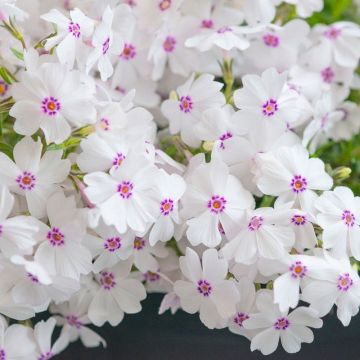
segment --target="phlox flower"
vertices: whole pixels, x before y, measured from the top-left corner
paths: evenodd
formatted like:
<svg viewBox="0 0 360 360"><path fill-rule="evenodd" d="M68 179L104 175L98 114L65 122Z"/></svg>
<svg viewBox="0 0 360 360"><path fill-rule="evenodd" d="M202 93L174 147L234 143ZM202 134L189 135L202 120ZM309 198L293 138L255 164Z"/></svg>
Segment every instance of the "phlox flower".
<svg viewBox="0 0 360 360"><path fill-rule="evenodd" d="M236 310L236 305L239 299L239 292L233 280L226 280L228 269L228 265L227 261L218 257L218 252L214 249L208 249L203 254L201 263L197 254L190 248L186 248L186 255L180 258L180 268L187 280L177 280L174 285L174 291L179 296L182 309L187 312L193 314L199 311L200 315L200 319L208 328L212 329L223 324L224 320L235 314Z"/></svg>

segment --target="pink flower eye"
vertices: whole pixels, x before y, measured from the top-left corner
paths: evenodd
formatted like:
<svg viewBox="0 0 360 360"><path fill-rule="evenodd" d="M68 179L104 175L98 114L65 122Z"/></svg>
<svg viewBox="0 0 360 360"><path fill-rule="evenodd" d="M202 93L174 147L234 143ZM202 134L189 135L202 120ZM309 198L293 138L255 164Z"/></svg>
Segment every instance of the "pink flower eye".
<svg viewBox="0 0 360 360"><path fill-rule="evenodd" d="M176 39L172 36L167 36L163 44L163 48L165 52L169 53L174 51L176 46Z"/></svg>
<svg viewBox="0 0 360 360"><path fill-rule="evenodd" d="M171 6L172 1L170 0L164 0L160 1L159 5L159 9L162 11L164 11L168 10Z"/></svg>
<svg viewBox="0 0 360 360"><path fill-rule="evenodd" d="M265 115L269 117L274 115L278 110L278 105L276 100L272 99L271 99L267 101L262 105L262 109L263 115Z"/></svg>
<svg viewBox="0 0 360 360"><path fill-rule="evenodd" d="M273 34L269 33L263 36L263 40L266 46L275 48L279 46L280 41L279 37Z"/></svg>
<svg viewBox="0 0 360 360"><path fill-rule="evenodd" d="M197 288L198 292L204 296L204 297L208 297L211 293L212 291L212 287L210 283L208 281L204 280L199 280L197 284Z"/></svg>

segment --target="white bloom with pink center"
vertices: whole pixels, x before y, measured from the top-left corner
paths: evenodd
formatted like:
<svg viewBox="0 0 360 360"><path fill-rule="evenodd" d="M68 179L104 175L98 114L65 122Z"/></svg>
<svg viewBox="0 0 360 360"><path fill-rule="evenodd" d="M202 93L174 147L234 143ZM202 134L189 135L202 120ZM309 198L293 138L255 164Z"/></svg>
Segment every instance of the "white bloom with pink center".
<svg viewBox="0 0 360 360"><path fill-rule="evenodd" d="M289 308L295 308L298 304L300 297L300 286L306 284L306 281L309 281L314 278L320 273L327 270L327 264L324 259L316 256L300 255L286 255L280 259L274 260L260 259L258 264L260 272L265 276L269 277L275 274L281 274L273 281L274 297L274 303L278 304L280 311L284 312L289 310Z"/></svg>
<svg viewBox="0 0 360 360"><path fill-rule="evenodd" d="M163 24L160 29L156 31L154 40L153 40L148 53L148 61L153 64L152 77L151 75L152 80L157 81L162 78L168 65L172 73L188 77L192 71L200 69L199 57L197 53L192 49L185 47L185 39L192 35L196 31L197 23L196 19L190 16L182 16L178 13L175 13L173 17Z"/></svg>
<svg viewBox="0 0 360 360"><path fill-rule="evenodd" d="M267 291L260 291L257 296L256 304L259 312L251 315L249 319L244 321L243 325L247 329L256 331L258 333L251 339L251 351L260 350L263 355L268 355L274 352L278 348L279 339L285 351L289 353L295 353L299 351L303 342L308 343L313 342L314 338L313 332L308 327L317 328L322 327L323 322L318 316L317 312L310 308L300 307L288 314L288 312L281 312L276 304L273 303L273 297L271 292Z"/></svg>
<svg viewBox="0 0 360 360"><path fill-rule="evenodd" d="M161 197L158 209L158 217L149 234L149 242L151 246L154 246L158 241L165 242L171 239L174 234L174 223L180 224L181 220L178 211L178 204L186 189L186 184L182 177L176 174L167 174L164 170L160 170L157 180L157 184Z"/></svg>
<svg viewBox="0 0 360 360"><path fill-rule="evenodd" d="M36 236L39 231L39 222L35 219L29 216L17 216L9 217L13 209L15 200L8 190L5 186L0 185L0 249L2 254L9 258L14 255L19 254L29 255L32 254L34 245L38 242Z"/></svg>
<svg viewBox="0 0 360 360"><path fill-rule="evenodd" d="M33 135L39 128L44 132L47 144L54 142L58 145L69 137L73 128L80 127L95 122L95 118L96 112L93 103L93 96L95 89L92 80L76 70L72 71L67 70L65 65L57 63L44 63L38 68L36 72L24 71L21 75L21 81L12 85L14 90L13 95L16 104L11 108L10 113L16 120L14 124L14 131L22 135Z"/></svg>
<svg viewBox="0 0 360 360"><path fill-rule="evenodd" d="M313 209L314 200L318 197L314 190L329 190L333 184L333 180L325 171L323 161L317 158L310 158L306 149L300 145L289 147L282 147L265 154L259 154L256 160L259 171L257 178L257 185L262 192L269 195L278 196L277 203L287 203L292 202L294 207L306 211Z"/></svg>
<svg viewBox="0 0 360 360"><path fill-rule="evenodd" d="M132 314L141 311L141 306L140 302L146 298L146 292L142 283L137 280L128 278L132 265L131 261L123 261L111 268L102 271L97 277L99 285L97 290L89 306L88 316L92 323L98 326L102 326L105 322L109 322L113 326L118 325L122 320L125 313Z"/></svg>
<svg viewBox="0 0 360 360"><path fill-rule="evenodd" d="M14 360L12 359L21 360L25 360L32 359L36 347L33 336L33 332L31 327L18 324L14 324L7 326L5 319L1 318L0 335L0 355L2 359L7 360Z"/></svg>
<svg viewBox="0 0 360 360"><path fill-rule="evenodd" d="M61 334L67 334L68 340L70 342L74 342L79 339L80 339L83 345L87 347L95 347L101 344L106 348L106 341L88 326L91 322L87 315L89 306L92 299L91 290L83 289L71 297L69 301L58 304L52 304L50 308L51 313L54 314L58 325L62 326Z"/></svg>
<svg viewBox="0 0 360 360"><path fill-rule="evenodd" d="M106 171L120 167L126 156L129 148L131 146L137 147L137 151L139 151L141 147L141 142L130 143L129 139L121 135L117 137L108 136L107 138L100 137L96 132L81 141L80 145L81 151L76 160L77 163L81 171L85 173L89 173L97 171ZM145 143L142 143L143 147L145 153Z"/></svg>
<svg viewBox="0 0 360 360"><path fill-rule="evenodd" d="M76 280L70 278L59 276L50 276L43 266L35 261L29 261L22 257L16 255L11 258L11 262L18 266L7 266L7 274L13 273L15 278L14 285L11 290L11 296L16 304L27 304L35 309L36 312L45 311L48 307L51 301L58 302L67 300L74 293L79 289L80 285Z"/></svg>
<svg viewBox="0 0 360 360"><path fill-rule="evenodd" d="M283 27L276 25L270 24L258 34L254 35L250 47L244 51L244 55L256 71L262 71L273 66L279 71L283 71L288 69L298 61L298 55L302 45L306 42L310 29L309 25L304 20L296 19L286 23ZM262 55L266 52L266 56Z"/></svg>
<svg viewBox="0 0 360 360"><path fill-rule="evenodd" d="M240 295L240 301L237 303L236 308L237 312L228 320L228 327L231 332L240 335L244 336L250 340L255 334L255 332L244 328L243 323L246 320L250 318L250 314L256 311L255 301L255 297L256 293L254 284L250 279L243 275L236 284Z"/></svg>
<svg viewBox="0 0 360 360"><path fill-rule="evenodd" d="M91 233L87 234L84 240L86 242L86 246L90 249L92 256L95 260L93 264L93 271L97 273L107 267L111 267L113 266L122 260L126 260L132 255L134 246L135 234L131 230L122 234L119 233L114 226L109 226L100 221L99 225L92 231L96 234Z"/></svg>
<svg viewBox="0 0 360 360"><path fill-rule="evenodd" d="M53 344L51 344L52 340L53 333L55 329L56 324L56 320L54 317L50 317L45 322L44 320L37 322L34 328L34 339L36 343L36 349L34 353L34 358L43 360L47 360L57 355L65 349L69 343L68 337L68 333L62 333Z"/></svg>
<svg viewBox="0 0 360 360"><path fill-rule="evenodd" d="M344 116L344 112L335 108L332 98L329 93L327 93L315 103L313 119L306 127L303 134L303 145L309 148L310 153L314 153L318 147L322 145L331 138L331 133L334 133L333 127L342 120Z"/></svg>
<svg viewBox="0 0 360 360"><path fill-rule="evenodd" d="M225 326L224 321L236 313L236 305L239 300L239 293L234 281L226 279L228 271L228 262L224 259L219 259L218 252L214 249L208 249L202 254L202 263L195 251L190 248L186 248L186 255L180 258L180 267L183 274L187 280L179 280L174 283L174 292L179 296L182 309L191 314L198 312L200 313L200 319L204 325L211 329Z"/></svg>
<svg viewBox="0 0 360 360"><path fill-rule="evenodd" d="M338 186L332 191L325 191L315 202L315 207L319 212L317 216L317 222L323 229L322 238L324 249L331 249L331 253L336 257L353 256L355 259L360 260L360 197L355 197L353 193L349 188L342 186Z"/></svg>
<svg viewBox="0 0 360 360"><path fill-rule="evenodd" d="M84 238L86 225L85 220L76 205L74 197L65 197L64 192L58 192L51 196L47 203L47 214L49 221L50 227L46 226L46 230L44 234L44 240L40 245L36 251L34 259L38 262L47 270L50 275L58 275L71 278L78 280L81 274L88 274L91 270L91 253L84 245L81 240Z"/></svg>
<svg viewBox="0 0 360 360"><path fill-rule="evenodd" d="M244 189L239 180L232 175L229 174L229 170L226 164L218 160L212 160L211 163L203 164L195 169L187 180L187 188L185 193L181 200L183 208L181 214L184 219L187 219L188 228L186 233L191 245L196 246L202 243L208 247L214 247L220 244L223 232L230 240L238 230L239 224L245 215L245 211L254 205L254 200L250 193Z"/></svg>
<svg viewBox="0 0 360 360"><path fill-rule="evenodd" d="M8 157L4 153L0 153L0 183L4 184L13 192L25 197L29 211L34 217L41 218L46 215L46 201L53 193L60 190L60 184L65 180L69 173L71 162L67 159L61 159L63 153L61 150L57 151L46 151L42 156L42 145L39 138L36 142L30 137L25 137L15 145L13 152L15 163Z"/></svg>
<svg viewBox="0 0 360 360"><path fill-rule="evenodd" d="M67 64L69 68L73 68L75 59L80 60L80 47L85 46L82 42L91 36L94 28L94 21L86 16L80 9L76 8L70 11L70 19L62 14L58 9L52 9L47 13L40 17L44 20L52 23L57 26L57 35L54 36L47 39L45 43L45 49L49 51L52 47L56 46L56 53L61 64Z"/></svg>
<svg viewBox="0 0 360 360"><path fill-rule="evenodd" d="M336 63L341 66L354 68L357 66L360 56L360 29L359 25L345 21L340 21L327 26L320 24L316 25L313 29L313 33L315 43L314 47L320 51L322 57L327 58L333 58ZM321 40L316 42L316 40Z"/></svg>
<svg viewBox="0 0 360 360"><path fill-rule="evenodd" d="M180 132L182 140L188 145L194 147L198 147L201 143L201 139L193 129L201 122L202 115L205 110L215 108L219 108L225 104L225 98L221 91L223 84L219 82L214 81L214 75L202 74L199 78L195 79L195 73L185 83L177 88L178 100L170 99L164 101L161 107L161 111L169 121L169 130L171 134L176 134Z"/></svg>
<svg viewBox="0 0 360 360"><path fill-rule="evenodd" d="M97 63L97 68L100 73L101 80L105 81L112 76L114 70L112 64L111 57L117 55L117 56L121 54L124 48L124 38L127 37L127 34L132 32L135 24L135 19L129 6L125 4L121 4L113 10L108 5L105 9L101 21L96 27L92 39L93 50L89 54L86 64L86 70L87 74Z"/></svg>
<svg viewBox="0 0 360 360"><path fill-rule="evenodd" d="M259 257L270 259L281 259L290 250L293 245L295 240L294 231L288 225L287 210L282 210L270 208L259 208L252 211L248 211L246 217L239 225L242 229L231 241L225 244L221 251L223 256L228 260L233 259L238 263L249 264L256 262Z"/></svg>
<svg viewBox="0 0 360 360"><path fill-rule="evenodd" d="M300 98L299 94L294 90L286 86L287 76L286 72L279 74L275 68L269 68L262 73L261 77L257 75L246 75L242 78L243 88L239 89L234 92L234 100L236 107L241 110L237 113L238 121L242 122L243 132L250 132L253 128L263 127L267 128L272 127L276 127L285 131L288 127L292 128L299 120L302 108L299 104Z"/></svg>
<svg viewBox="0 0 360 360"><path fill-rule="evenodd" d="M310 303L311 307L318 311L319 316L323 316L330 312L335 303L337 307L337 316L344 326L348 326L352 317L358 313L360 304L360 279L358 274L352 267L348 258L343 258L338 260L333 258L324 251L324 257L327 264L327 271L318 272L316 278L307 284L302 290L302 295L301 300Z"/></svg>
<svg viewBox="0 0 360 360"><path fill-rule="evenodd" d="M91 202L97 206L106 225L114 225L120 233L126 232L129 228L140 233L145 232L147 226L156 220L156 216L159 202L159 194L156 188L156 179L159 170L144 156L135 152L131 152L126 158L120 167L112 171L110 175L102 172L96 172L88 174L84 177L84 181L87 186L85 193Z"/></svg>

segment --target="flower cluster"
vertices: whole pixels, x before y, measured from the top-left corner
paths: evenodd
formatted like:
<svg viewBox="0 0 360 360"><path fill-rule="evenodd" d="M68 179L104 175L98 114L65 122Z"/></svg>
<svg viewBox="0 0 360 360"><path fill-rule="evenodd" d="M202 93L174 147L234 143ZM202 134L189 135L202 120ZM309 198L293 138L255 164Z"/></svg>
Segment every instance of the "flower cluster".
<svg viewBox="0 0 360 360"><path fill-rule="evenodd" d="M50 359L78 338L88 348L106 343L94 330L94 326L118 325L126 314L138 313L147 293L158 292L165 294L158 313L181 309L191 314L198 313L201 322L210 329L226 328L251 340L251 348L268 355L276 350L280 341L286 352L298 352L302 344L314 341L312 329L322 327L322 319L336 304L339 321L346 327L360 308L360 280L356 267L360 257L360 198L339 182L347 175L327 167L315 152L329 141L348 140L360 130L360 108L348 98L351 91L360 88L360 81L355 72L360 56L360 27L348 21L310 27L305 19L323 8L323 0L197 0L33 1L0 0L0 77L0 309L0 359ZM33 328L8 321L34 319ZM56 325L62 327L58 339L52 345L51 336ZM48 320L37 321L36 313L50 312Z"/></svg>

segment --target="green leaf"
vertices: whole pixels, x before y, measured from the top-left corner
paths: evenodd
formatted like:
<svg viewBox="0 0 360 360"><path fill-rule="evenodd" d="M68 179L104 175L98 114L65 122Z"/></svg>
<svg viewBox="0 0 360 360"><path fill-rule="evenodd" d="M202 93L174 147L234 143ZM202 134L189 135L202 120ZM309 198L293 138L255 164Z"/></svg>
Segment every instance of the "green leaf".
<svg viewBox="0 0 360 360"><path fill-rule="evenodd" d="M23 53L22 52L17 50L14 48L10 48L12 52L15 56L17 59L18 57L18 59L23 61L24 59Z"/></svg>

